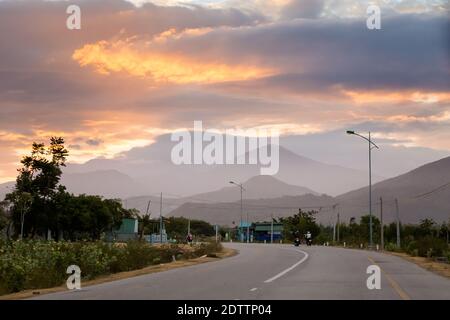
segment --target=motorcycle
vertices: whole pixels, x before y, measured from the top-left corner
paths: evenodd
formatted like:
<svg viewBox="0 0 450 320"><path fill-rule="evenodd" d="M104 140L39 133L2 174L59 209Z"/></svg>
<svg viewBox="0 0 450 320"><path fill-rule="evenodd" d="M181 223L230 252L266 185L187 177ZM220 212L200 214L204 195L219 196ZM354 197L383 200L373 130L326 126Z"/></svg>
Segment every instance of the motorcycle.
<svg viewBox="0 0 450 320"><path fill-rule="evenodd" d="M301 245L300 244L300 239L298 238L297 237L294 241L294 245L297 246Z"/></svg>
<svg viewBox="0 0 450 320"><path fill-rule="evenodd" d="M307 246L311 246L312 244L312 239L308 239L306 240Z"/></svg>

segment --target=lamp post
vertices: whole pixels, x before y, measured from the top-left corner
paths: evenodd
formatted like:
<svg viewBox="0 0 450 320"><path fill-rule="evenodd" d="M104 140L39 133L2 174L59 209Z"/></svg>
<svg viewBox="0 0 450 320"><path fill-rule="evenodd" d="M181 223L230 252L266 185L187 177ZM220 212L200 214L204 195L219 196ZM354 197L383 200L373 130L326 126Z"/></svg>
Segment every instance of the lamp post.
<svg viewBox="0 0 450 320"><path fill-rule="evenodd" d="M371 152L373 148L375 148L379 149L379 148L371 139L371 135L370 131L368 134L368 138L351 130L347 130L347 134L351 135L355 135L364 139L369 142L368 143L369 149L368 147L369 155L369 231L370 237L369 244L371 249L373 246L373 235L372 216L372 185L371 166L372 168L371 161Z"/></svg>
<svg viewBox="0 0 450 320"><path fill-rule="evenodd" d="M242 184L243 183L237 183L233 181L231 181L228 183L238 186L240 189L240 212L241 210L240 224L242 227L243 217L243 199L242 194L245 189ZM249 229L248 220L247 223L247 243L249 243ZM247 221L248 219L248 211L247 213Z"/></svg>

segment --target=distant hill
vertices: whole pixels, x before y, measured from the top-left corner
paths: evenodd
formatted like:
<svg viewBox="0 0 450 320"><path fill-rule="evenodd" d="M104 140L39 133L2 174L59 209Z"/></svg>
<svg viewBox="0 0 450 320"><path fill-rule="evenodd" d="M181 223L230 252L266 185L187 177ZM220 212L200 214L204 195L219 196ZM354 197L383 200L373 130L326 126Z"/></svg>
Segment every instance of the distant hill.
<svg viewBox="0 0 450 320"><path fill-rule="evenodd" d="M83 194L81 193L103 196L109 198L120 198L132 196L143 192L143 187L133 179L126 175L116 170L98 170L96 171L81 173L63 173L61 180L61 184L67 187L67 190L75 194Z"/></svg>
<svg viewBox="0 0 450 320"><path fill-rule="evenodd" d="M276 198L284 196L289 196L309 194L317 195L317 193L307 188L287 184L271 176L255 176L242 184L246 190L243 194L243 199L267 199ZM219 190L187 197L175 197L171 194L163 194L163 206L162 211L164 216L184 204L190 202L203 203L208 203L231 202L240 200L240 189L236 186L230 185ZM160 209L160 197L156 195L132 197L125 199L124 205L130 208L136 208L142 213L146 212L148 203L150 200L150 213L154 216L158 216Z"/></svg>
<svg viewBox="0 0 450 320"><path fill-rule="evenodd" d="M450 219L450 156L440 160L430 163L404 174L378 183L372 186L373 207L373 211L378 217L380 208L378 199L382 196L384 204L384 219L387 221L394 221L395 213L394 199L398 198L401 220L404 222L417 222L421 219L428 218L432 218L436 221L444 221ZM362 212L368 212L368 187L364 187L344 194L336 197L336 202L340 203L342 219L349 219L353 216L358 216ZM439 189L437 188L447 185L448 186ZM420 196L424 194L428 195Z"/></svg>
<svg viewBox="0 0 450 320"><path fill-rule="evenodd" d="M2 201L7 193L11 192L15 185L15 182L11 181L13 182L8 182L0 184L0 201Z"/></svg>
<svg viewBox="0 0 450 320"><path fill-rule="evenodd" d="M250 221L269 221L271 217L283 217L292 215L298 212L299 207L308 210L315 209L320 211L319 218L324 221L328 221L329 217L327 210L319 210L321 206L331 206L334 202L334 198L330 196L324 195L319 196L311 194L297 196L287 196L271 199L247 199L243 201L243 220L246 221L248 212ZM235 202L221 203L196 203L192 202L186 203L177 208L168 214L170 216L180 216L195 219L199 219L207 221L213 224L226 225L232 226L233 224L238 224L240 220L240 201Z"/></svg>
<svg viewBox="0 0 450 320"><path fill-rule="evenodd" d="M247 164L243 165L230 164L226 165L174 165L170 158L172 147L177 143L170 141L170 135L163 135L154 143L145 147L136 148L124 153L116 159L97 159L91 160L84 164L69 164L65 172L74 173L94 172L100 170L115 170L127 175L144 188L134 196L145 194L153 194L161 192L190 196L202 193L206 193L226 187L230 179L245 181L260 174L260 166ZM305 187L316 192L337 195L364 186L367 182L367 173L363 171L322 163L297 154L281 146L279 152L279 172L274 177L288 184ZM382 177L374 176L374 181L381 181Z"/></svg>
<svg viewBox="0 0 450 320"><path fill-rule="evenodd" d="M420 167L405 174L374 184L372 188L373 204L373 214L378 217L380 212L379 197L383 197L383 209L384 223L395 221L395 207L394 199L398 198L400 217L401 223L419 223L421 219L432 218L438 223L450 220L450 156ZM273 213L275 217L290 215L298 211L298 208L319 210L318 221L325 224L334 224L338 211L342 222L348 223L351 217L359 218L363 215L368 214L368 186L341 195L336 197L332 197L324 195L320 196L312 194L293 197L281 197L272 199L250 200L244 200L244 221L248 211L251 221L260 220L267 220ZM231 225L240 219L240 205L239 201L224 203L198 203L192 202L186 203L174 210L169 215L204 219L212 223ZM333 211L334 204L339 204Z"/></svg>
<svg viewBox="0 0 450 320"><path fill-rule="evenodd" d="M265 199L276 198L284 196L294 196L308 194L318 195L318 193L308 188L285 183L271 176L265 175L260 175L251 178L242 184L245 190L243 193L243 199ZM234 185L230 185L215 191L198 194L191 197L183 198L187 202L202 202L202 200L209 202L231 202L240 200L240 188Z"/></svg>

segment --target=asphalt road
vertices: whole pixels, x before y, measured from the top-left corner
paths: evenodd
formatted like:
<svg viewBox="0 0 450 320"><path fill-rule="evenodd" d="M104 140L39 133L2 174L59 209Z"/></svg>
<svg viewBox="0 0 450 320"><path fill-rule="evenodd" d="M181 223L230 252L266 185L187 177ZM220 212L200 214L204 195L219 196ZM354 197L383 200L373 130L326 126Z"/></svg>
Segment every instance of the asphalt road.
<svg viewBox="0 0 450 320"><path fill-rule="evenodd" d="M434 274L400 258L376 252L319 246L308 247L302 246L298 248L290 245L250 244L239 244L233 243L226 246L240 250L238 255L218 261L141 276L83 288L77 291L69 291L40 296L33 299L184 299L224 299L228 300L241 299L394 299L450 299L450 280ZM368 290L366 283L369 276L366 272L368 265L377 264L381 269L381 289Z"/></svg>

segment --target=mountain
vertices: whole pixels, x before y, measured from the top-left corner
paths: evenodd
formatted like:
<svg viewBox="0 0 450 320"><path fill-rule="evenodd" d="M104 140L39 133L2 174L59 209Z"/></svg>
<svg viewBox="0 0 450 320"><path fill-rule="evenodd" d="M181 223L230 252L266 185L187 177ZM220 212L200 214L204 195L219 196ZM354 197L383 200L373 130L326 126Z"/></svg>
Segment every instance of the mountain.
<svg viewBox="0 0 450 320"><path fill-rule="evenodd" d="M95 171L82 173L63 173L61 180L61 184L65 186L69 192L76 194L83 194L81 193L103 196L109 198L120 198L132 196L144 191L143 187L133 179L126 175L116 170L99 170Z"/></svg>
<svg viewBox="0 0 450 320"><path fill-rule="evenodd" d="M400 216L401 222L407 222L416 223L425 218L432 218L436 221L441 222L450 219L450 156L442 159L422 166L405 174L377 183L372 186L372 191L373 205L372 210L375 215L379 216L380 209L379 198L383 197L383 215L385 221L394 221L395 217L395 198L398 198ZM353 216L357 216L362 212L368 212L368 187L364 187L341 195L336 198L336 202L340 204L341 210L341 216L346 220Z"/></svg>
<svg viewBox="0 0 450 320"><path fill-rule="evenodd" d="M171 152L176 143L170 140L170 135L163 135L158 138L155 143L145 147L134 148L113 159L95 159L83 164L70 164L64 172L71 173L91 172L101 170L115 170L127 175L144 188L135 195L148 194L156 194L160 192L169 193L185 196L208 192L228 186L230 179L245 181L260 174L260 164L246 164L238 165L234 164L218 165L175 165L171 159ZM367 172L356 170L334 165L326 164L296 154L283 147L279 147L279 171L274 177L288 184L306 187L317 192L337 195L364 186L367 182ZM381 181L381 177L374 175L374 181ZM248 159L248 153L244 156Z"/></svg>
<svg viewBox="0 0 450 320"><path fill-rule="evenodd" d="M379 197L383 197L383 215L384 223L394 222L396 215L394 198L398 199L400 219L402 223L419 223L421 219L432 218L438 223L450 220L450 156L425 165L402 175L372 185L373 209L373 215L379 217L380 211ZM252 221L268 220L272 214L276 217L291 215L297 212L299 207L305 210L313 209L319 211L317 218L319 222L329 225L335 223L337 214L339 211L341 221L347 223L353 217L358 219L363 215L368 214L368 186L334 197L323 195L319 196L312 194L297 196L288 196L270 199L247 199L243 201L244 221L248 212ZM209 203L198 203L192 202L186 203L172 211L169 215L203 219L212 223L231 225L240 220L240 201L233 202Z"/></svg>
<svg viewBox="0 0 450 320"><path fill-rule="evenodd" d="M2 201L7 193L11 192L13 189L15 185L15 182L8 182L0 184L0 201Z"/></svg>
<svg viewBox="0 0 450 320"><path fill-rule="evenodd" d="M243 199L265 199L276 198L284 196L292 196L308 194L318 195L318 193L308 188L285 183L269 175L260 175L251 178L242 184L245 190L243 193ZM231 185L215 191L199 194L189 197L183 198L187 202L195 201L200 202L204 201L211 202L231 202L240 200L240 188L234 185Z"/></svg>
<svg viewBox="0 0 450 320"><path fill-rule="evenodd" d="M317 195L317 193L307 188L298 186L290 185L278 180L271 176L256 176L243 183L245 190L243 193L243 199L268 199L291 195L297 195L312 194ZM172 194L163 194L163 199L162 214L166 215L186 203L194 202L199 203L208 203L231 202L240 200L240 189L236 186L229 186L218 190L186 197L176 197ZM123 201L125 207L138 209L142 214L146 213L148 204L150 200L149 212L151 213L152 217L159 216L160 208L160 197L156 195L132 197L128 198Z"/></svg>
<svg viewBox="0 0 450 320"><path fill-rule="evenodd" d="M321 207L331 207L334 203L334 198L330 196L324 195L319 196L311 194L307 194L299 196L287 196L270 199L247 199L243 200L243 221L247 221L247 213L249 221L270 221L272 215L276 218L289 216L297 213L299 208L310 210L314 209L319 210L318 218L325 223L330 219L329 210L327 209L321 210ZM168 214L170 216L180 216L193 219L199 219L207 221L213 224L232 226L238 224L241 218L240 201L235 202L219 203L197 203L191 202L185 203Z"/></svg>

